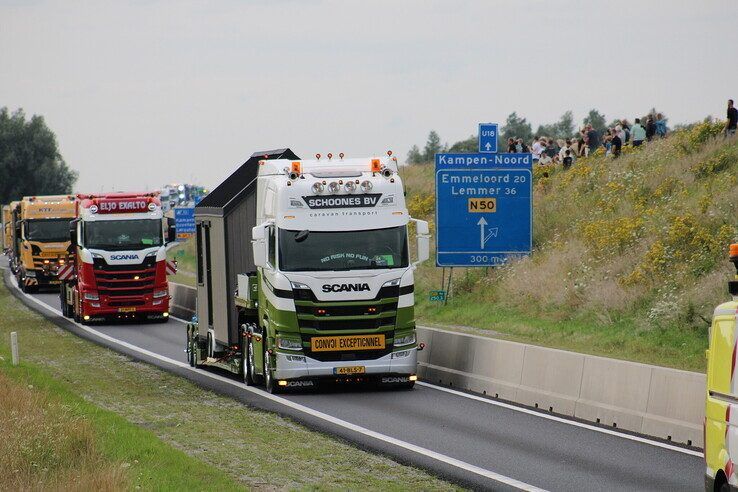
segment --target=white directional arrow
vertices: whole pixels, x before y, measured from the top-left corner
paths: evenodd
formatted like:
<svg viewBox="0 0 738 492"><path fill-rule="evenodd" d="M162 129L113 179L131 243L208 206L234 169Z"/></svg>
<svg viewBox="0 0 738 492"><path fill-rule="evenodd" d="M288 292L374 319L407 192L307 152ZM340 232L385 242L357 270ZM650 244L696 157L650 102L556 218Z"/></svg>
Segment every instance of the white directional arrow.
<svg viewBox="0 0 738 492"><path fill-rule="evenodd" d="M498 228L491 228L485 235L485 226L488 225L487 221L482 216L477 223L480 228L480 248L484 249L486 243L493 237L497 238L498 232Z"/></svg>
<svg viewBox="0 0 738 492"><path fill-rule="evenodd" d="M491 147L491 143L489 142L487 142L485 146L486 150L489 151L490 151Z"/></svg>

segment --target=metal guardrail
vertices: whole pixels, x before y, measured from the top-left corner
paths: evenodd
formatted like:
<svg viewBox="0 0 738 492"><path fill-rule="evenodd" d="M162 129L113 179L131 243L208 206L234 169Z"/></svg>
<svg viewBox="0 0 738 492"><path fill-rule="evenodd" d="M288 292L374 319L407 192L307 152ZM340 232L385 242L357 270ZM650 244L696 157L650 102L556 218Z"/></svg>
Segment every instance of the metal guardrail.
<svg viewBox="0 0 738 492"><path fill-rule="evenodd" d="M428 346L419 356L419 377L423 380L501 399L611 427L644 434L697 447L703 447L703 427L706 378L704 374L547 348L515 342L418 326L418 338ZM196 310L196 290L182 284L170 284L172 295L171 312L178 317L189 320Z"/></svg>

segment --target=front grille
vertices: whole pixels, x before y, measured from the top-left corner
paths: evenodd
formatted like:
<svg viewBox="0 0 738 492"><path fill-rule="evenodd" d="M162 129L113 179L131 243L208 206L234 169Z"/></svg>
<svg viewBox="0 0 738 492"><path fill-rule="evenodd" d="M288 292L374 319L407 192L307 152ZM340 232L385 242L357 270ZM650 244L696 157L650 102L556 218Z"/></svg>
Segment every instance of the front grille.
<svg viewBox="0 0 738 492"><path fill-rule="evenodd" d="M100 288L98 285L98 291L100 295L104 295L114 297L132 296L136 296L153 295L153 289L119 289L115 290Z"/></svg>
<svg viewBox="0 0 738 492"><path fill-rule="evenodd" d="M127 301L110 301L107 305L114 307L127 307L140 306L145 304L145 301L140 300L134 301L129 301L131 300Z"/></svg>
<svg viewBox="0 0 738 492"><path fill-rule="evenodd" d="M110 265L100 258L95 258L93 266L99 294L114 297L152 295L153 291L156 271L156 261L154 257L147 257L141 264L125 265ZM127 307L133 304L126 302Z"/></svg>
<svg viewBox="0 0 738 492"><path fill-rule="evenodd" d="M357 316L374 315L380 313L388 312L396 310L397 303L375 304L347 305L304 305L296 304L296 310L297 314L312 315L321 317L342 316Z"/></svg>
<svg viewBox="0 0 738 492"><path fill-rule="evenodd" d="M389 326L394 328L396 317L388 317L384 318L365 319L345 320L319 319L308 320L298 319L300 328L309 328L321 331L347 330L358 331L372 331L382 326Z"/></svg>

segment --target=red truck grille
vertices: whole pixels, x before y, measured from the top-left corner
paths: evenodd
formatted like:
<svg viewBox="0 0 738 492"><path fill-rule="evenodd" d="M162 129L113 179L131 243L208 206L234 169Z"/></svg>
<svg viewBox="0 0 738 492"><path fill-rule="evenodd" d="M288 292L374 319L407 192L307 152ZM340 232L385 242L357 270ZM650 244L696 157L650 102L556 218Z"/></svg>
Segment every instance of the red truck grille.
<svg viewBox="0 0 738 492"><path fill-rule="evenodd" d="M155 258L147 258L142 264L134 265L108 265L104 260L96 258L94 262L94 273L100 295L119 297L128 297L152 294L155 282L156 268ZM126 305L130 305L129 301Z"/></svg>

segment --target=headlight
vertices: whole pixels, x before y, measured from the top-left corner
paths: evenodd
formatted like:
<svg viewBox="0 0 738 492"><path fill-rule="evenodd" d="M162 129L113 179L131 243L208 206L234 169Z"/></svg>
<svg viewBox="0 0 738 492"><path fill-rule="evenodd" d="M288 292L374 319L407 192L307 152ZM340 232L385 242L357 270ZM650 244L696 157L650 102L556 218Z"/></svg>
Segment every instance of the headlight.
<svg viewBox="0 0 738 492"><path fill-rule="evenodd" d="M90 254L93 256L91 257L99 259L104 259L104 258L101 254L95 253L94 252Z"/></svg>
<svg viewBox="0 0 738 492"><path fill-rule="evenodd" d="M282 349L291 350L302 350L302 342L300 341L288 339L281 338L277 338L277 344L278 348Z"/></svg>
<svg viewBox="0 0 738 492"><path fill-rule="evenodd" d="M386 282L381 286L383 287L392 287L399 286L400 284L401 279L398 278L398 279L391 280Z"/></svg>
<svg viewBox="0 0 738 492"><path fill-rule="evenodd" d="M160 298L164 297L168 295L168 291L165 289L166 290L162 290L154 291L153 296L155 298Z"/></svg>
<svg viewBox="0 0 738 492"><path fill-rule="evenodd" d="M394 346L396 347L410 345L416 343L416 335L413 331L411 334L394 338Z"/></svg>
<svg viewBox="0 0 738 492"><path fill-rule="evenodd" d="M146 256L147 258L149 257L153 257L157 255L158 251L151 251L153 252L149 252Z"/></svg>
<svg viewBox="0 0 738 492"><path fill-rule="evenodd" d="M95 301L99 300L99 296L97 292L88 292L84 293L84 299L86 300Z"/></svg>
<svg viewBox="0 0 738 492"><path fill-rule="evenodd" d="M36 272L34 271L29 271L31 270L27 271L26 272L26 277L36 278Z"/></svg>
<svg viewBox="0 0 738 492"><path fill-rule="evenodd" d="M291 285L293 289L308 290L310 289L308 285L298 282L291 281Z"/></svg>

